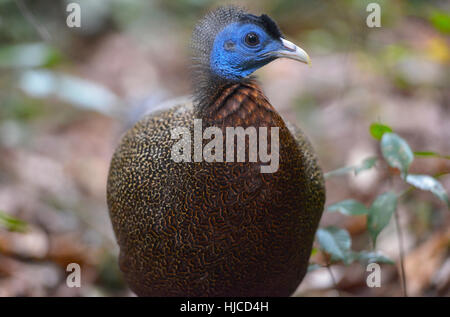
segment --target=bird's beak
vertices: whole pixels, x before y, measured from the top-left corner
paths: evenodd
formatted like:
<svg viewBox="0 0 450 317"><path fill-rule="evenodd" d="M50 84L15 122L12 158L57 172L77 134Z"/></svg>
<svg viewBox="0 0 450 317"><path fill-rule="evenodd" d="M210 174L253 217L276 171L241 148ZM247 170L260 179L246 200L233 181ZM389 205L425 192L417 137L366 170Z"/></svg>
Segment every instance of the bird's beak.
<svg viewBox="0 0 450 317"><path fill-rule="evenodd" d="M305 63L310 65L311 63L310 57L308 55L305 51L296 45L286 39L280 38L280 39L282 43L282 47L281 49L274 52L278 58L282 58L282 57L291 59Z"/></svg>

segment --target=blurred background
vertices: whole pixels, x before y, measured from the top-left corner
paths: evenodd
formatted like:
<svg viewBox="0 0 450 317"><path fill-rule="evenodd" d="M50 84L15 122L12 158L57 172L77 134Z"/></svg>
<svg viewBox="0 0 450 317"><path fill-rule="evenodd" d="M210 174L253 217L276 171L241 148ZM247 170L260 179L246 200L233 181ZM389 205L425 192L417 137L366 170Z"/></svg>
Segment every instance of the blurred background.
<svg viewBox="0 0 450 317"><path fill-rule="evenodd" d="M175 1L101 0L54 1L0 0L0 296L133 296L122 280L117 264L117 248L107 211L105 193L109 161L121 135L139 116L142 111L168 99L190 93L189 68L189 40L194 23L209 9L230 1L186 0ZM379 155L379 143L371 137L368 129L372 122L381 122L389 125L408 142L414 151L431 151L450 155L450 46L450 2L442 0L376 1L381 7L381 28L369 28L366 24L368 1L332 1L265 0L238 2L255 14L267 13L278 23L286 37L306 50L312 58L312 68L285 59L276 61L256 72L271 103L285 118L301 127L310 138L317 152L324 172L360 162L368 156ZM407 196L398 209L405 247L405 266L409 294L417 296L450 296L450 214L446 206L430 193L417 192ZM356 263L349 265L333 265L333 271L339 294L326 269L318 269L308 274L295 296L402 296L398 265L382 265L382 288L367 288L365 267ZM327 180L327 205L352 197L369 206L377 195L392 187L402 189L390 176L389 169L382 165L356 176L349 174ZM352 236L354 249L365 249L369 244L365 216L353 217L325 212L320 226L335 225L348 230ZM442 174L440 181L450 193L450 160L435 158L415 158L411 171L418 174ZM398 263L399 252L395 227L391 222L380 236L376 247ZM81 288L67 288L66 283L66 265L74 261L82 266ZM68 28L66 7L71 1L81 5L81 28ZM320 263L320 254L312 259Z"/></svg>

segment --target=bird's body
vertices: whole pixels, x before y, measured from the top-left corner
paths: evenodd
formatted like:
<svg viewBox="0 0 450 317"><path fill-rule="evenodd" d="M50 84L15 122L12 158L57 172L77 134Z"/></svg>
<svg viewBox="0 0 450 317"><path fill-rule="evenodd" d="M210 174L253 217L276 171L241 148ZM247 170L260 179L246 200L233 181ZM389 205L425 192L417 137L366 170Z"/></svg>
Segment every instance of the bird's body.
<svg viewBox="0 0 450 317"><path fill-rule="evenodd" d="M244 76L236 80L220 78L202 89L206 77L200 77L193 102L175 105L169 109L147 115L125 134L111 162L107 193L109 210L120 249L120 266L132 290L142 296L287 296L293 293L306 272L315 232L322 213L325 195L322 173L309 142L301 132L288 126L268 101L255 81ZM279 152L279 167L272 173L261 173L261 166L268 165L259 158L255 161L249 161L251 149L247 141L245 148L247 162L209 161L174 162L172 154L173 146L179 141L170 134L175 128L184 129L194 135L194 120L202 119L202 128L214 127L223 132L223 150L227 145L226 129L230 127L255 128L259 137L261 128L267 128L268 150ZM271 141L273 127L278 129L279 145L274 147ZM226 14L242 12L230 7ZM210 140L203 140L204 146ZM233 136L232 144L237 145Z"/></svg>

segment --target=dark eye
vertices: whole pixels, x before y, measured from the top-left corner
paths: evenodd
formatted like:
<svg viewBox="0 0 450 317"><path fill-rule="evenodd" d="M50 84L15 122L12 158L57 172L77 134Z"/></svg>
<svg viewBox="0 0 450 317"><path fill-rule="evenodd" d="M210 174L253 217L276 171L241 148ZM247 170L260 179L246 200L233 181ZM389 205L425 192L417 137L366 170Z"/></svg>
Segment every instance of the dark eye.
<svg viewBox="0 0 450 317"><path fill-rule="evenodd" d="M258 44L259 44L259 38L257 34L253 32L251 32L247 34L245 38L245 42L250 46L254 46Z"/></svg>

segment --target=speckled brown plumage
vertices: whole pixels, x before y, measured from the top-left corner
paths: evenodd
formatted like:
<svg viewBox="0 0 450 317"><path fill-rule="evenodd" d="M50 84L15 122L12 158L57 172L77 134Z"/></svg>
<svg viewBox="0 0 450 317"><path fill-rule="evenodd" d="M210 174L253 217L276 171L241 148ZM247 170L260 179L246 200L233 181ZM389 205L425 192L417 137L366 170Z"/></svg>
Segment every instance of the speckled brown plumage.
<svg viewBox="0 0 450 317"><path fill-rule="evenodd" d="M325 197L322 173L310 144L301 132L286 124L268 101L255 81L249 79L238 82L225 84L201 107L188 103L174 105L170 109L147 115L124 135L112 159L108 181L107 198L111 219L120 249L119 264L131 289L140 296L287 296L292 294L305 275L316 229L322 213ZM203 127L217 126L223 129L230 126L279 127L280 157L279 170L274 173L260 173L261 162L226 163L222 162L174 162L171 158L171 149L177 140L172 140L170 132L174 127L187 127L192 131L194 118L203 118Z"/></svg>

